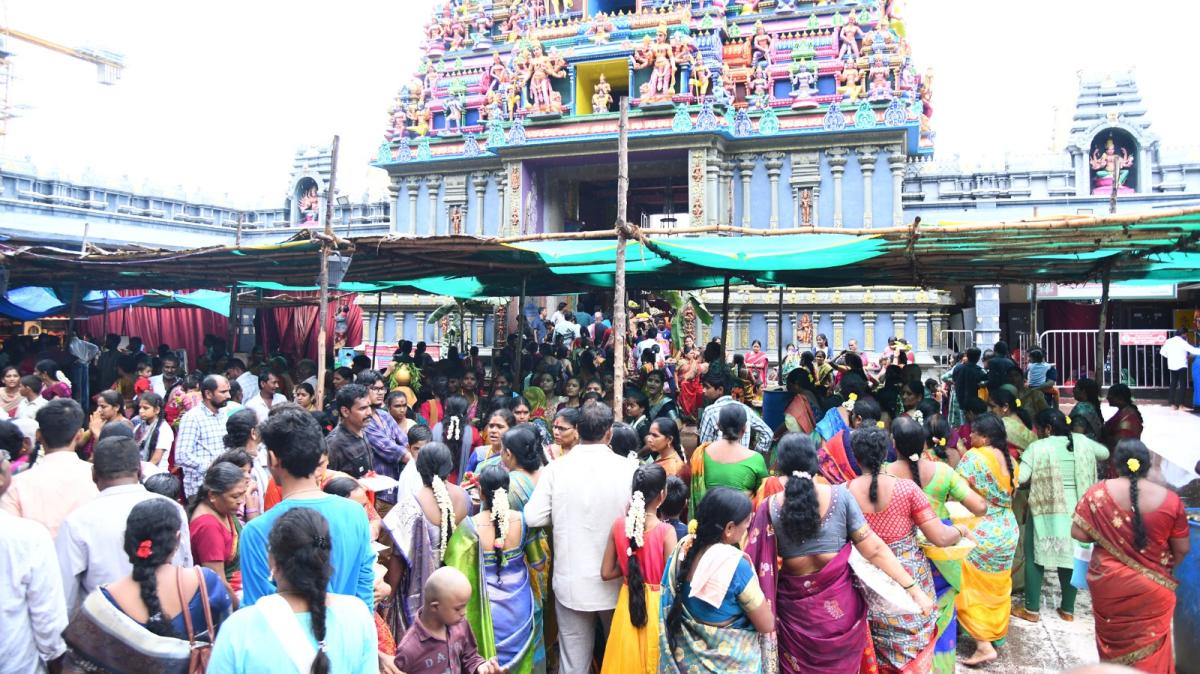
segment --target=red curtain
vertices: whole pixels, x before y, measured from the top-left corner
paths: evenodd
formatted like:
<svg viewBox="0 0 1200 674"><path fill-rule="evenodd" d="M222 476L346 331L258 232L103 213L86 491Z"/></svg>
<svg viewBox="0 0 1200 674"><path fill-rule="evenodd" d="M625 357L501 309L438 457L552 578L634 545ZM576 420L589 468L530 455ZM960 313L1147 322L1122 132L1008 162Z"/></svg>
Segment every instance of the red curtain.
<svg viewBox="0 0 1200 674"><path fill-rule="evenodd" d="M101 344L106 333L141 337L148 353L157 353L158 345L164 343L175 349L182 349L187 352L189 367L194 367L198 358L204 351L202 344L205 335L210 334L226 339L228 319L211 311L199 308L156 308L135 306L112 311L108 315L106 324L104 316L94 316L87 319L84 332L91 335ZM122 295L141 294L145 291L121 291Z"/></svg>
<svg viewBox="0 0 1200 674"><path fill-rule="evenodd" d="M297 306L292 307L258 310L256 325L260 342L267 353L278 351L316 360L317 354L317 342L318 332L316 324L318 313L318 306ZM327 322L327 356L334 353L334 331L336 312L343 307L349 308L345 345L358 346L363 342L363 317L361 308L355 302L356 294L347 294L330 301ZM303 296L316 296L317 292L297 294Z"/></svg>

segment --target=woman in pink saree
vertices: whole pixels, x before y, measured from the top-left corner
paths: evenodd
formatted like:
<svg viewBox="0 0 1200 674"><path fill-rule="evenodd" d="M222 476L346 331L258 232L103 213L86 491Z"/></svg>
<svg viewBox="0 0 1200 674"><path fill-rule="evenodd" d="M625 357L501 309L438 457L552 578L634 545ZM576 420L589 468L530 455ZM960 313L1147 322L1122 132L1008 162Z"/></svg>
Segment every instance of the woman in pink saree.
<svg viewBox="0 0 1200 674"><path fill-rule="evenodd" d="M933 610L932 600L902 566L885 543L870 529L855 498L841 485L829 486L813 481L818 472L817 456L810 443L804 442L799 434L787 434L778 444L780 470L790 470L785 492L766 499L758 507L748 533L746 550L759 577L759 583L776 616L780 671L789 674L824 674L875 673L878 669L868 624L866 599L852 581L849 561L852 547L906 589L925 614Z"/></svg>

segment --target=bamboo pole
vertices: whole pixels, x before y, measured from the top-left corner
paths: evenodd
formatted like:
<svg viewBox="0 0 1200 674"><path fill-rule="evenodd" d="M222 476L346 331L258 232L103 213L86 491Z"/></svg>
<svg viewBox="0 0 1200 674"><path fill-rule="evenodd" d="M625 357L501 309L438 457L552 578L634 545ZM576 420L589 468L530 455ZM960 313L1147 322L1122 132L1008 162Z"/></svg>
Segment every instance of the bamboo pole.
<svg viewBox="0 0 1200 674"><path fill-rule="evenodd" d="M516 351L514 355L513 372L514 379L512 383L513 390L518 392L523 391L522 380L522 367L523 361L525 333L524 334L525 314L524 307L526 299L527 281L527 277L522 277L518 306L517 327L518 338Z"/></svg>
<svg viewBox="0 0 1200 674"><path fill-rule="evenodd" d="M1105 342L1109 303L1110 295L1111 265L1106 265L1102 271L1102 286L1100 314L1095 346L1096 360L1094 378L1102 387L1104 382L1103 376L1105 367Z"/></svg>
<svg viewBox="0 0 1200 674"><path fill-rule="evenodd" d="M730 277L725 275L723 285L722 310L721 339L722 352L727 349L727 340L729 317Z"/></svg>
<svg viewBox="0 0 1200 674"><path fill-rule="evenodd" d="M229 316L227 322L227 343L229 355L235 356L237 351L237 339L240 332L240 312L237 281L235 280L230 286Z"/></svg>
<svg viewBox="0 0 1200 674"><path fill-rule="evenodd" d="M625 259L626 255L628 173L628 117L629 107L627 95L620 98L620 113L618 125L618 170L617 187L616 258L614 276L614 308L613 312L614 348L613 366L614 370L613 399L614 415L618 419L622 418L626 359L625 352L627 336Z"/></svg>
<svg viewBox="0 0 1200 674"><path fill-rule="evenodd" d="M784 336L783 327L784 323L783 316L784 288L781 284L778 289L777 316L778 325L777 334L777 385L781 387L785 387L785 383L783 380L782 367L784 347L783 346ZM764 386L765 384L766 376L764 372Z"/></svg>
<svg viewBox="0 0 1200 674"><path fill-rule="evenodd" d="M339 135L334 135L331 147L331 159L330 176L326 191L324 234L326 238L321 241L320 258L317 356L317 384L315 394L316 400L323 405L327 355L327 325L329 309L329 279L328 258L331 248L331 242L337 242L332 228L333 204L336 194L336 179L339 143Z"/></svg>
<svg viewBox="0 0 1200 674"><path fill-rule="evenodd" d="M1032 348L1038 344L1037 306L1038 302L1038 285L1036 281L1030 284L1030 305L1029 328L1029 335L1030 343L1029 348Z"/></svg>
<svg viewBox="0 0 1200 674"><path fill-rule="evenodd" d="M382 326L383 316L382 312L383 298L383 293L381 290L377 295L377 303L376 320L374 328L374 334L373 338L374 346L372 354L372 369L376 368L376 363L381 341L380 331ZM403 331L401 325L400 331Z"/></svg>

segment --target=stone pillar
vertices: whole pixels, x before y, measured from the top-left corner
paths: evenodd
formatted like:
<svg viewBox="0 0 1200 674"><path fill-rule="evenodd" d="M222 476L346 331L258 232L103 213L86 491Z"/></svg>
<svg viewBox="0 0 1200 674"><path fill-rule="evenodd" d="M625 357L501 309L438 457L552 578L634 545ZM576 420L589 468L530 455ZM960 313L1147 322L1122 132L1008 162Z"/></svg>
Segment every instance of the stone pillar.
<svg viewBox="0 0 1200 674"><path fill-rule="evenodd" d="M997 340L999 341L1001 332L999 327L1000 309L1000 285L978 285L974 286L975 298L976 324L972 327L975 331L975 346L983 350L992 348Z"/></svg>
<svg viewBox="0 0 1200 674"><path fill-rule="evenodd" d="M394 312L396 324L393 341L398 343L402 339L408 339L405 333L404 312ZM374 335L372 335L372 339L374 339Z"/></svg>
<svg viewBox="0 0 1200 674"><path fill-rule="evenodd" d="M505 236L510 233L507 221L508 205L507 182L507 172L503 169L492 173L492 177L496 182L498 196L500 205L498 218L497 231L497 236Z"/></svg>
<svg viewBox="0 0 1200 674"><path fill-rule="evenodd" d="M814 311L811 315L811 319L813 326L813 331L812 346L815 350L817 342L817 335L820 334L820 314ZM832 358L833 354L826 353L827 358Z"/></svg>
<svg viewBox="0 0 1200 674"><path fill-rule="evenodd" d="M864 328L864 337L862 347L863 352L871 352L875 350L876 333L878 317L876 312L870 311L862 312L862 320Z"/></svg>
<svg viewBox="0 0 1200 674"><path fill-rule="evenodd" d="M750 331L751 315L747 310L738 311L739 329L739 341L741 350L749 350L751 343Z"/></svg>
<svg viewBox="0 0 1200 674"><path fill-rule="evenodd" d="M740 172L740 176L742 195L742 202L741 225L747 228L752 227L750 206L751 202L751 178L756 163L754 155L741 155L739 158L738 167Z"/></svg>
<svg viewBox="0 0 1200 674"><path fill-rule="evenodd" d="M418 311L416 314L416 337L413 341L414 343L421 341L425 341L426 337L426 325L425 323L426 313L422 311Z"/></svg>
<svg viewBox="0 0 1200 674"><path fill-rule="evenodd" d="M442 180L441 175L433 174L427 178L428 190L428 196L430 204L429 213L429 220L427 234L430 236L436 236L439 213L437 206L438 197Z"/></svg>
<svg viewBox="0 0 1200 674"><path fill-rule="evenodd" d="M933 348L937 350L943 350L947 348L944 332L947 328L948 322L948 316L944 310L938 309L932 313L932 323L931 327Z"/></svg>
<svg viewBox="0 0 1200 674"><path fill-rule="evenodd" d="M485 343L485 333L486 319L483 317L478 317L473 320L475 326L474 331L475 337L474 344L481 346Z"/></svg>
<svg viewBox="0 0 1200 674"><path fill-rule="evenodd" d="M828 163L832 175L833 185L833 227L838 228L843 227L842 180L847 160L847 150L843 148L831 148L826 151Z"/></svg>
<svg viewBox="0 0 1200 674"><path fill-rule="evenodd" d="M767 331L767 337L764 349L768 354L768 356L777 355L778 349L777 345L780 336L778 326L780 314L776 311L769 311L766 313Z"/></svg>
<svg viewBox="0 0 1200 674"><path fill-rule="evenodd" d="M893 333L896 338L907 338L906 334L907 324L907 313L898 309L893 312Z"/></svg>
<svg viewBox="0 0 1200 674"><path fill-rule="evenodd" d="M930 349L929 329L930 327L930 315L928 311L919 311L916 316L916 341L915 348L920 353L927 353Z"/></svg>
<svg viewBox="0 0 1200 674"><path fill-rule="evenodd" d="M844 332L845 316L844 312L838 311L832 313L833 329L833 334L831 337L831 348L835 354L827 354L831 357L842 350L845 349L845 336Z"/></svg>
<svg viewBox="0 0 1200 674"><path fill-rule="evenodd" d="M779 229L779 180L783 163L784 153L773 152L765 155L765 163L770 185L770 206L769 227L772 229Z"/></svg>
<svg viewBox="0 0 1200 674"><path fill-rule="evenodd" d="M859 161L863 176L863 215L862 228L872 228L873 220L873 198L872 181L877 157L878 147L872 146L862 146L857 149Z"/></svg>
<svg viewBox="0 0 1200 674"><path fill-rule="evenodd" d="M723 202L721 188L722 169L721 162L710 158L705 161L705 178L706 186L705 190L706 216L705 220L706 224L723 224L722 219L723 211L722 206Z"/></svg>
<svg viewBox="0 0 1200 674"><path fill-rule="evenodd" d="M687 211L695 218L697 208L701 209L701 217L692 222L692 226L710 224L712 220L712 211L710 201L711 192L708 188L710 183L707 156L707 150L690 150L688 154L688 188Z"/></svg>
<svg viewBox="0 0 1200 674"><path fill-rule="evenodd" d="M901 148L894 147L888 159L892 179L893 207L892 225L898 227L903 226L903 180L906 163L906 159Z"/></svg>
<svg viewBox="0 0 1200 674"><path fill-rule="evenodd" d="M792 227L795 228L801 227L804 223L801 222L800 203L800 196L801 188L795 184L791 184L791 191L792 215Z"/></svg>
<svg viewBox="0 0 1200 674"><path fill-rule="evenodd" d="M409 235L415 236L417 232L417 203L421 178L411 177L406 179L407 194L409 201L409 206L408 231Z"/></svg>
<svg viewBox="0 0 1200 674"><path fill-rule="evenodd" d="M400 194L403 188L402 178L394 177L389 182L388 188L391 216L389 230L393 234L399 232L399 226L401 207L401 203Z"/></svg>
<svg viewBox="0 0 1200 674"><path fill-rule="evenodd" d="M721 162L719 169L719 211L718 218L721 224L735 225L734 217L734 184L733 177L736 163L732 160Z"/></svg>
<svg viewBox="0 0 1200 674"><path fill-rule="evenodd" d="M485 221L484 206L485 196L488 180L488 172L482 172L473 175L472 183L474 188L474 192L475 200L471 210L475 213L475 225L474 232L476 235L483 236L485 232Z"/></svg>

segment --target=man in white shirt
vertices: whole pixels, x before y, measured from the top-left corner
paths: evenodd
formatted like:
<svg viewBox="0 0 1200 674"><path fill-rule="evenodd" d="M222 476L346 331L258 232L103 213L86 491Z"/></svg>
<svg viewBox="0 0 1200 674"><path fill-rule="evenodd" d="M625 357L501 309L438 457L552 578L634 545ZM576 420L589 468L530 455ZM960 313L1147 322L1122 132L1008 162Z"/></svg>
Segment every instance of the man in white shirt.
<svg viewBox="0 0 1200 674"><path fill-rule="evenodd" d="M40 522L55 536L60 525L75 508L91 500L98 492L92 478L91 464L78 458L74 449L82 434L84 414L78 403L68 398L58 398L47 403L37 414L38 436L45 453L32 467L13 477L7 491L0 499L0 508L20 517Z"/></svg>
<svg viewBox="0 0 1200 674"><path fill-rule="evenodd" d="M287 402L286 397L276 392L279 387L279 379L275 374L267 370L263 370L257 378L258 392L255 396L247 398L243 393L243 398L245 407L254 411L258 417L259 423L265 422L271 409L275 405Z"/></svg>
<svg viewBox="0 0 1200 674"><path fill-rule="evenodd" d="M151 387L153 391L161 396L166 400L170 391L182 381L178 376L180 364L178 356L172 353L169 353L161 358L161 374L150 377Z"/></svg>
<svg viewBox="0 0 1200 674"><path fill-rule="evenodd" d="M645 333L645 338L636 344L634 356L635 361L639 366L645 364L641 361L646 349L652 350L657 349L653 363L656 369L661 367L665 362L665 354L663 354L661 346L658 342L658 329L654 326L650 326Z"/></svg>
<svg viewBox="0 0 1200 674"><path fill-rule="evenodd" d="M637 462L615 455L608 446L613 420L612 408L592 401L582 407L577 428L581 442L568 454L542 469L538 484L524 510L528 525L532 528L553 525L555 556L553 577L560 642L562 674L587 674L592 658L597 620L607 636L621 583L619 579L603 581L600 574L602 560L613 522L624 513L630 499L630 486Z"/></svg>
<svg viewBox="0 0 1200 674"><path fill-rule="evenodd" d="M241 401L248 401L257 396L259 392L258 377L247 370L243 360L236 358L232 358L227 361L227 368L225 374L226 378L231 382L236 382L239 386L241 390Z"/></svg>
<svg viewBox="0 0 1200 674"><path fill-rule="evenodd" d="M314 391L317 389L316 363L310 359L301 359L296 366L296 379L302 383L306 383L313 387Z"/></svg>
<svg viewBox="0 0 1200 674"><path fill-rule="evenodd" d="M35 375L26 375L21 378L18 391L21 398L14 418L36 419L36 414L48 401L40 395L42 384L41 379Z"/></svg>
<svg viewBox="0 0 1200 674"><path fill-rule="evenodd" d="M551 316L549 323L552 326L557 326L564 318L565 313L568 306L566 302L560 302L557 306L556 311Z"/></svg>
<svg viewBox="0 0 1200 674"><path fill-rule="evenodd" d="M148 491L140 483L141 465L138 445L131 438L117 436L106 438L97 443L93 455L93 477L100 493L84 508L78 508L68 516L60 528L55 543L68 613L73 615L85 597L97 587L117 580L133 571L124 547L126 522L134 505L150 499L163 499L173 504L181 515L180 543L172 563L185 568L192 566L188 521L182 507L166 498Z"/></svg>
<svg viewBox="0 0 1200 674"><path fill-rule="evenodd" d="M0 662L0 669L7 674L36 674L45 671L47 665L57 666L67 647L61 635L68 623L60 576L52 571L55 559L53 542L45 527L36 522L16 516L5 510L0 513L0 567L5 571L0 576ZM0 497L4 496L12 481L9 450L0 450Z"/></svg>
<svg viewBox="0 0 1200 674"><path fill-rule="evenodd" d="M1178 329L1173 336L1166 341L1160 349L1160 355L1167 359L1167 367L1169 374L1168 404L1175 410L1179 410L1186 400L1187 387L1186 380L1188 361L1188 355L1200 355L1200 349L1191 345L1186 339L1186 330Z"/></svg>

